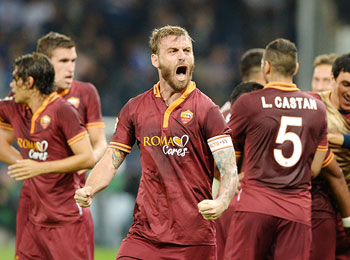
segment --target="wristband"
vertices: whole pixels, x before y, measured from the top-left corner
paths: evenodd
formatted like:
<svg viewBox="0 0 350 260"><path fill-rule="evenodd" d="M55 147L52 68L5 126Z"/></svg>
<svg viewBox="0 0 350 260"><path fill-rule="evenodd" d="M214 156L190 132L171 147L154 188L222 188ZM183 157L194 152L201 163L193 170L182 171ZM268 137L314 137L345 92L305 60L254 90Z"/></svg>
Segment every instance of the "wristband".
<svg viewBox="0 0 350 260"><path fill-rule="evenodd" d="M342 223L344 228L350 228L350 216L348 217L342 218Z"/></svg>

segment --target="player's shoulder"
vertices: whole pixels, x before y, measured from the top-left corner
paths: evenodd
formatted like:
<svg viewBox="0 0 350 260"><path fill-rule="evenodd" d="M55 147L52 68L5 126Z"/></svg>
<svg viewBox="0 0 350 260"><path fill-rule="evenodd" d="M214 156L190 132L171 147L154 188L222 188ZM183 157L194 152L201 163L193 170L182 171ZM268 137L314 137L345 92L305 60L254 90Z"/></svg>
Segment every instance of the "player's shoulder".
<svg viewBox="0 0 350 260"><path fill-rule="evenodd" d="M76 91L77 92L85 92L83 93L90 92L96 92L97 90L95 86L92 83L88 82L77 81L73 81L72 86L71 85L72 90Z"/></svg>
<svg viewBox="0 0 350 260"><path fill-rule="evenodd" d="M203 110L206 108L216 107L220 110L219 106L208 96L204 93L198 89L197 88L192 91L187 98L189 99L187 100L193 100L191 101L195 102L200 105Z"/></svg>

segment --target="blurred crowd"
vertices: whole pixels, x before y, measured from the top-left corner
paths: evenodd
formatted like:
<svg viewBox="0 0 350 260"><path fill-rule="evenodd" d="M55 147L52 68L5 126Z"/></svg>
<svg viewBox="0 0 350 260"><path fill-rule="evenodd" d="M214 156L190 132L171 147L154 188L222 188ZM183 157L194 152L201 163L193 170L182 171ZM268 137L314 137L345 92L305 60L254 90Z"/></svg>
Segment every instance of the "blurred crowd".
<svg viewBox="0 0 350 260"><path fill-rule="evenodd" d="M196 65L194 77L200 89L220 105L224 103L232 88L239 80L237 64L240 56L246 50L253 47L264 47L272 38L283 37L294 40L294 17L295 1L287 0L270 0L266 1L250 0L239 0L235 1L225 0L214 1L206 0L102 0L98 1L86 0L57 0L53 1L35 0L1 0L0 8L0 95L6 95L11 77L11 65L14 58L19 55L34 51L37 39L51 30L69 35L76 41L78 48L77 79L94 83L98 89L102 100L102 111L104 116L115 116L129 98L152 87L155 82L156 70L151 66L148 40L152 29L168 24L179 25L187 29L195 41L194 50L196 57Z"/></svg>
<svg viewBox="0 0 350 260"><path fill-rule="evenodd" d="M153 29L167 24L178 25L186 28L195 41L194 48L196 63L194 78L199 88L220 106L225 103L233 88L240 80L238 65L241 54L251 48L263 47L274 38L282 37L295 41L295 20L296 0L215 0L101 0L97 1L89 0L0 0L0 97L6 96L9 91L9 84L12 79L12 63L15 57L35 50L37 39L52 30L71 36L77 44L78 59L75 79L91 82L97 87L102 101L102 112L104 116L115 116L128 99L152 87L156 79L156 69L152 67L150 60L151 51L147 43ZM0 166L0 225L14 233L17 202L20 184L12 182L7 175L7 166ZM137 187L127 187L131 182L126 182L124 186L129 190L136 193ZM123 189L117 186L116 191Z"/></svg>

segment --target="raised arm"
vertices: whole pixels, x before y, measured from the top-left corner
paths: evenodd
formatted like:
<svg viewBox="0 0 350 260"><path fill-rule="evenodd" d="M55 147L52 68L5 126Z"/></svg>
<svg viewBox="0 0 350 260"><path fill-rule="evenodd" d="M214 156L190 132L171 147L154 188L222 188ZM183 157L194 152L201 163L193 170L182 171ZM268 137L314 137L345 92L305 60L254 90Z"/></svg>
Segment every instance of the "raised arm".
<svg viewBox="0 0 350 260"><path fill-rule="evenodd" d="M119 167L126 157L127 153L114 148L108 148L105 154L90 173L86 182L85 187L77 190L74 197L78 204L82 207L88 207L92 204L92 199L96 194L104 189L109 185L116 173Z"/></svg>
<svg viewBox="0 0 350 260"><path fill-rule="evenodd" d="M214 220L220 217L223 211L227 209L230 202L237 189L239 181L238 178L237 169L234 150L230 136L224 136L220 138L211 138L215 140L208 140L208 143L211 148L214 159L217 167L220 173L220 184L218 189L218 193L215 199L211 200L205 200L201 201L198 205L199 211L203 216L204 219L209 220Z"/></svg>

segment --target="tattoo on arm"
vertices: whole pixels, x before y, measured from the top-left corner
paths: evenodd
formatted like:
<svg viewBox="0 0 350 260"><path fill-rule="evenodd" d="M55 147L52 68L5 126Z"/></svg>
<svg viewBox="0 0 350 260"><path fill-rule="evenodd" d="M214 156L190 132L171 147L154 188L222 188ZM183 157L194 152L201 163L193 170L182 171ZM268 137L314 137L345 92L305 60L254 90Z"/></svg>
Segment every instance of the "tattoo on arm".
<svg viewBox="0 0 350 260"><path fill-rule="evenodd" d="M220 184L218 196L218 199L220 199L228 206L229 203L237 189L238 185L238 179L236 162L234 148L227 148L227 149L217 151L217 152L213 153L213 157L220 172Z"/></svg>
<svg viewBox="0 0 350 260"><path fill-rule="evenodd" d="M114 149L113 156L112 154L113 165L115 169L118 169L121 164L124 160L126 156L126 153L117 149Z"/></svg>

